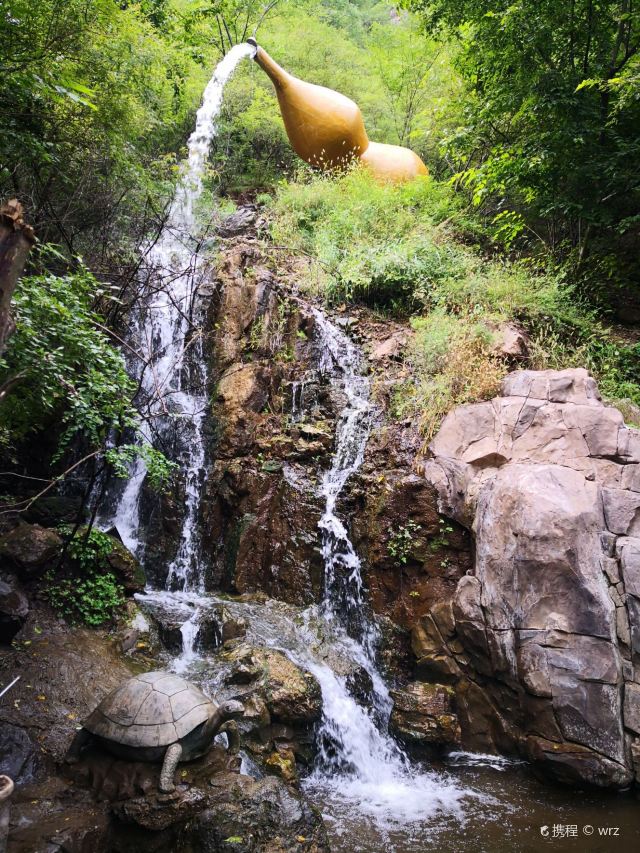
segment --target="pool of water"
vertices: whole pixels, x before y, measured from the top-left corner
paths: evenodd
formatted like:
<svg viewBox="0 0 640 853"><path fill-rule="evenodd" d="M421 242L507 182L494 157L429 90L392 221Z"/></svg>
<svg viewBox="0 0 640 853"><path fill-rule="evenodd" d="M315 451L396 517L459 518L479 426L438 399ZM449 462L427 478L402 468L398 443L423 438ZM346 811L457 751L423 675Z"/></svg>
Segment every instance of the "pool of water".
<svg viewBox="0 0 640 853"><path fill-rule="evenodd" d="M535 778L526 764L518 764L491 757L479 757L461 754L444 764L428 768L442 781L442 787L467 791L456 808L452 808L445 795L441 807L433 808L433 802L423 804L426 820L382 824L370 811L355 808L351 795L340 796L340 789L307 783L307 795L321 808L334 853L466 853L532 853L547 849L583 853L635 853L640 850L640 792L615 794L596 791L574 791L561 787L543 784Z"/></svg>

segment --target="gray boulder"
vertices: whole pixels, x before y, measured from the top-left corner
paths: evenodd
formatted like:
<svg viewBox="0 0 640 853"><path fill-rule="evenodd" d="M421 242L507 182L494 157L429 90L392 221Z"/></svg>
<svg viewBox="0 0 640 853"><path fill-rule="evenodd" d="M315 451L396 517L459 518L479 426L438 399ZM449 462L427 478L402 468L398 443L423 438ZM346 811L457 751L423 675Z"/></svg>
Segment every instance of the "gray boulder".
<svg viewBox="0 0 640 853"><path fill-rule="evenodd" d="M448 415L434 439L424 473L438 491L440 510L468 527L475 535L476 553L474 572L460 580L453 603L453 631L440 632L432 613L414 628L413 644L422 672L454 682L464 745L519 750L550 775L562 781L624 788L640 773L638 724L640 679L640 432L626 427L619 411L603 404L594 381L584 369L560 371L516 371L504 379L501 396L489 402L459 407ZM471 719L486 711L492 729L475 730Z"/></svg>

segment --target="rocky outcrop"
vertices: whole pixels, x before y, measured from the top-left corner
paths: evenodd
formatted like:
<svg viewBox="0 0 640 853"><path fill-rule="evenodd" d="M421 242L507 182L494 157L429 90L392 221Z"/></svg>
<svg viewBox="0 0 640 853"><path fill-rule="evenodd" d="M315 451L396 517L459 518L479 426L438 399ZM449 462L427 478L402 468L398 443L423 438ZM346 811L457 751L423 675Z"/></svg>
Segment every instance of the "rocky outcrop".
<svg viewBox="0 0 640 853"><path fill-rule="evenodd" d="M393 708L389 722L389 728L392 733L406 744L438 749L454 747L460 743L460 730L453 703L454 697L453 687L446 685L430 684L417 681L409 683L403 690L392 690Z"/></svg>
<svg viewBox="0 0 640 853"><path fill-rule="evenodd" d="M426 479L438 490L440 510L474 532L476 551L474 570L460 579L451 605L437 605L413 630L413 645L422 677L454 684L464 744L482 749L519 749L548 774L561 780L620 788L640 775L640 732L639 728L640 664L640 432L626 427L619 411L603 404L595 383L585 370L512 372L503 382L502 396L489 402L459 407L448 415L430 448L433 457L425 466Z"/></svg>
<svg viewBox="0 0 640 853"><path fill-rule="evenodd" d="M146 580L144 572L140 563L120 540L112 537L112 551L106 556L106 561L110 568L121 583L126 593L130 594L143 591L145 586Z"/></svg>
<svg viewBox="0 0 640 853"><path fill-rule="evenodd" d="M211 564L209 585L239 594L259 591L292 604L309 604L319 599L322 581L322 562L317 546L317 526L322 511L316 485L332 440L335 412L328 385L317 373L319 357L313 342L313 317L309 309L290 296L289 291L268 268L266 258L252 241L245 238L229 244L219 269L215 297L211 303L209 324L216 330L211 350L211 372L215 383L213 414L215 428L211 443L211 462L203 497L203 544L206 558ZM305 382L315 393L304 395ZM313 397L313 408L303 405Z"/></svg>
<svg viewBox="0 0 640 853"><path fill-rule="evenodd" d="M436 489L415 471L415 459L420 456L423 440L411 419L399 421L394 413L394 396L407 378L407 368L401 359L411 333L404 325L379 318L364 309L353 309L345 320L350 323L349 334L354 337L367 355L371 371L372 397L377 407L377 417L366 448L363 464L347 484L344 514L350 521L352 542L363 561L371 606L375 613L387 617L402 628L409 628L437 602L450 599L460 578L472 565L469 533L460 525L439 515Z"/></svg>
<svg viewBox="0 0 640 853"><path fill-rule="evenodd" d="M220 653L220 662L227 667L224 679L229 695L242 701L246 711L239 724L244 736L243 745L267 768L290 782L296 778L296 759L306 764L312 755L313 725L321 716L322 700L320 686L313 675L297 666L282 652L267 648L257 648L235 641Z"/></svg>

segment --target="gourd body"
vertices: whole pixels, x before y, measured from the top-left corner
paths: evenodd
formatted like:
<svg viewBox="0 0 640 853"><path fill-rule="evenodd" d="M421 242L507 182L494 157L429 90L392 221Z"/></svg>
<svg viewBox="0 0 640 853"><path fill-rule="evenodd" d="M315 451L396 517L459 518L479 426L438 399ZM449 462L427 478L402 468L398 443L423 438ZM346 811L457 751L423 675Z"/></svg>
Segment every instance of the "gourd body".
<svg viewBox="0 0 640 853"><path fill-rule="evenodd" d="M351 99L330 89L300 80L285 72L262 48L258 47L255 59L274 83L282 116L290 143L300 158L312 165L322 168L334 168L343 166L366 150L369 143L360 109Z"/></svg>
<svg viewBox="0 0 640 853"><path fill-rule="evenodd" d="M360 109L351 99L330 89L303 81L288 73L251 39L256 48L255 60L271 79L274 85L288 138L298 156L314 167L327 170L344 167L358 158L381 182L401 183L429 173L421 158L408 148L369 141Z"/></svg>
<svg viewBox="0 0 640 853"><path fill-rule="evenodd" d="M380 179L398 183L414 179L419 176L428 174L427 168L419 156L409 149L405 147L374 142L370 142L368 147L360 156L361 161Z"/></svg>

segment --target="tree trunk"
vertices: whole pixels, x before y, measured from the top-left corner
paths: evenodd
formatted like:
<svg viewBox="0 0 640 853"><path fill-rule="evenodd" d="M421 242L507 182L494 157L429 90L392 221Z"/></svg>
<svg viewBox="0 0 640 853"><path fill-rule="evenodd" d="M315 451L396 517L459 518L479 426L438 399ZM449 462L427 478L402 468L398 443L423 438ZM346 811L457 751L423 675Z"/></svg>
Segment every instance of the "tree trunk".
<svg viewBox="0 0 640 853"><path fill-rule="evenodd" d="M28 254L36 239L32 228L22 220L22 206L15 198L0 208L0 356L4 353L8 339L13 332L15 327L11 314L11 301L16 285L21 274Z"/></svg>

